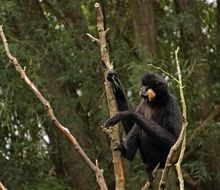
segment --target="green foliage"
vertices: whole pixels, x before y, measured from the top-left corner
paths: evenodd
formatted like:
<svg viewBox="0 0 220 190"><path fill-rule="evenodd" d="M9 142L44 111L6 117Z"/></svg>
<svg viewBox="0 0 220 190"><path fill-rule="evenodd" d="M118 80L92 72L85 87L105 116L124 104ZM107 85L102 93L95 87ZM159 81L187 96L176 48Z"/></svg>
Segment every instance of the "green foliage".
<svg viewBox="0 0 220 190"><path fill-rule="evenodd" d="M4 24L4 30L7 37L12 54L16 56L21 66L26 68L26 72L30 78L39 88L50 102L56 115L63 124L69 128L88 154L92 160L98 159L108 183L112 187L114 183L110 152L107 138L103 134L100 127L108 116L103 86L103 80L99 48L95 45L85 36L87 32L97 36L96 25L96 19L93 0L87 1L52 1L51 5L41 1L2 0L0 8L0 24ZM0 164L0 178L6 185L8 189L80 189L96 189L97 185L93 173L84 171L89 170L71 148L66 139L48 123L43 108L30 90L25 85L6 56L1 42L0 45ZM187 101L189 127L188 136L192 133L197 122L192 113L197 112L197 105L201 103L197 96L199 92L204 100L206 96L200 91L201 86L196 85L199 79L193 77L197 63L210 66L209 72L212 83L210 90L212 104L218 104L220 91L219 68L219 61L217 57L216 35L216 5L206 3L206 1L196 1L199 8L198 14L201 18L204 37L204 56L197 55L198 49L192 50L194 55L193 62L186 59L181 36L181 25L187 20L193 19L191 14L177 15L173 1L165 0L156 2L155 7L158 53L157 57L148 57L144 60L139 57L135 43L131 13L130 12L129 1L103 1L107 25L110 29L108 36L111 60L125 88L131 107L135 108L139 100L138 93L141 75L146 72L156 72L163 74L149 65L150 64L161 67L176 77L176 68L173 53L177 46L182 47L179 56L185 86L184 90ZM184 161L184 168L199 182L208 182L213 176L217 176L203 155L206 150L202 149L189 159ZM138 184L144 184L146 176L138 158L136 158L129 168L128 174L129 178L126 182L128 189L136 189ZM217 145L219 134L219 124L215 123L207 126L207 130L188 147L196 150L204 146L211 135ZM178 87L176 82L169 78L170 91L178 97ZM185 26L190 32L193 27L189 24ZM83 184L79 179L83 180Z"/></svg>
<svg viewBox="0 0 220 190"><path fill-rule="evenodd" d="M200 181L200 180L204 182L210 181L212 178L211 174L207 171L207 167L206 167L204 162L200 161L196 161L196 160L183 165L183 167L187 169L191 175L193 175L195 179Z"/></svg>
<svg viewBox="0 0 220 190"><path fill-rule="evenodd" d="M57 190L66 189L70 189L65 181L58 178L50 174L49 175L49 171L53 169L52 167L53 166L48 164L48 160L47 156L35 153L35 156L27 157L25 157L21 159L17 158L9 159L1 159L0 165L2 170L1 176L1 180L6 181L6 185L8 189L46 189L53 189ZM32 152L26 148L26 152L34 154L32 150ZM23 152L25 150L24 146L23 148ZM34 150L37 147L33 147ZM41 151L42 153L42 150L38 150Z"/></svg>

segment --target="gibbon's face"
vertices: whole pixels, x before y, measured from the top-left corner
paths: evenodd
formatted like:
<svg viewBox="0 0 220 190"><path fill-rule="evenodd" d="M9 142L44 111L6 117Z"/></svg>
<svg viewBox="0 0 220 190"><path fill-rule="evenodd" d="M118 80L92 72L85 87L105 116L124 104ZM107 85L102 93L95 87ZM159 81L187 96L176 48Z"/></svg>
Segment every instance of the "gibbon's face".
<svg viewBox="0 0 220 190"><path fill-rule="evenodd" d="M145 99L146 99L150 102L154 100L156 96L156 94L153 89L148 87L149 86L142 86L140 90L140 96Z"/></svg>
<svg viewBox="0 0 220 190"><path fill-rule="evenodd" d="M140 96L145 99L146 99L150 102L154 101L156 98L166 93L168 93L167 86L167 82L159 75L152 73L148 73L144 75L142 79L142 86L140 90Z"/></svg>

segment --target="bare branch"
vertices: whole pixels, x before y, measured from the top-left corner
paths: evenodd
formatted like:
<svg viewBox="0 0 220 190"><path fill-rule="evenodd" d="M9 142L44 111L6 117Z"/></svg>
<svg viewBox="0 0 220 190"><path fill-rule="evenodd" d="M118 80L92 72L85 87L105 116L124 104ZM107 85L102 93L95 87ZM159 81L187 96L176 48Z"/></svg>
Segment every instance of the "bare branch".
<svg viewBox="0 0 220 190"><path fill-rule="evenodd" d="M163 171L162 174L159 186L159 189L164 189L165 187L165 183L168 176L169 171L171 166L175 163L174 155L176 154L180 147L181 145L180 154L177 163L175 164L177 172L180 185L180 190L183 190L184 188L184 183L182 173L180 167L183 157L185 150L186 132L186 128L188 124L187 122L186 115L186 107L185 100L184 96L183 89L182 77L178 59L177 55L179 50L179 46L175 52L175 56L177 69L179 85L179 89L182 108L182 129L178 139L174 145L172 146L166 161L166 163Z"/></svg>
<svg viewBox="0 0 220 190"><path fill-rule="evenodd" d="M105 65L108 69L108 70L112 70L113 68L113 66L110 61L109 52L107 43L106 38L106 34L108 30L109 29L105 30L104 25L104 18L101 7L99 4L100 3L95 3L94 7L95 7L96 12L97 16L97 26L99 37L100 44L100 48L102 60Z"/></svg>
<svg viewBox="0 0 220 190"><path fill-rule="evenodd" d="M1 181L0 182L0 190L7 190Z"/></svg>
<svg viewBox="0 0 220 190"><path fill-rule="evenodd" d="M150 188L151 184L150 180L149 182L148 180L145 185L140 189L143 190L148 190Z"/></svg>
<svg viewBox="0 0 220 190"><path fill-rule="evenodd" d="M183 89L182 76L180 67L178 57L179 46L175 52L175 56L177 69L179 81L179 85L180 95L182 106L182 117L183 123L182 128L183 132L184 130L183 137L180 138L183 138L180 154L179 158L176 164L175 164L178 176L179 182L179 184L180 190L184 190L184 182L182 173L181 169L181 165L183 158L185 150L186 144L186 128L188 124L187 122L186 111L186 106L184 94Z"/></svg>
<svg viewBox="0 0 220 190"><path fill-rule="evenodd" d="M147 64L150 66L158 70L159 70L168 76L169 76L175 81L179 84L179 83L178 79L171 74L166 71L160 67L156 66L152 64Z"/></svg>
<svg viewBox="0 0 220 190"><path fill-rule="evenodd" d="M105 36L106 36L108 32L110 29L111 28L107 28L105 31Z"/></svg>
<svg viewBox="0 0 220 190"><path fill-rule="evenodd" d="M21 77L36 96L43 105L49 117L54 125L55 126L66 136L73 145L75 149L79 154L88 166L95 172L97 181L99 185L102 190L107 190L107 188L103 175L103 171L96 166L89 158L78 143L73 135L69 132L68 128L65 127L59 122L54 114L52 109L49 103L44 97L41 93L28 77L23 69L22 69L17 60L11 53L9 49L7 41L3 31L3 27L1 25L0 28L0 32L1 38L3 42L7 57L11 60L15 67L15 68L20 75Z"/></svg>
<svg viewBox="0 0 220 190"><path fill-rule="evenodd" d="M101 59L103 64L103 70L105 78L105 83L104 81L106 95L108 104L109 112L110 116L112 116L116 115L118 111L116 102L113 91L112 90L110 82L106 79L107 71L113 69L113 65L110 61L109 52L108 46L106 38L106 35L109 30L104 28L104 19L101 7L99 3L95 3L94 7L95 7L97 18L97 27L98 31L99 39L95 39L89 35L88 36L94 41L99 41L101 55ZM120 143L119 128L119 124L117 124L117 125L113 127L111 132L109 133L108 131L109 137L110 135L112 153L114 170L115 176L116 189L119 190L124 190L125 188L124 170L123 169L120 151L114 151L113 147Z"/></svg>
<svg viewBox="0 0 220 190"><path fill-rule="evenodd" d="M98 45L100 45L100 43L99 39L96 38L91 35L92 34L86 33L86 34L90 39L91 37L92 42L94 42Z"/></svg>

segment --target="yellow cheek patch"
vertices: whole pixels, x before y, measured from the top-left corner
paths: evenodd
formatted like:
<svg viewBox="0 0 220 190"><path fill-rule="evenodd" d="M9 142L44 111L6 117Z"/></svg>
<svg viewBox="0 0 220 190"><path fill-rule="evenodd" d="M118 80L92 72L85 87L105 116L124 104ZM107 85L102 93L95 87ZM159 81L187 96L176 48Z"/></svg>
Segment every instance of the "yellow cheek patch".
<svg viewBox="0 0 220 190"><path fill-rule="evenodd" d="M149 101L152 101L156 96L156 94L151 88L147 90L146 94L148 98Z"/></svg>

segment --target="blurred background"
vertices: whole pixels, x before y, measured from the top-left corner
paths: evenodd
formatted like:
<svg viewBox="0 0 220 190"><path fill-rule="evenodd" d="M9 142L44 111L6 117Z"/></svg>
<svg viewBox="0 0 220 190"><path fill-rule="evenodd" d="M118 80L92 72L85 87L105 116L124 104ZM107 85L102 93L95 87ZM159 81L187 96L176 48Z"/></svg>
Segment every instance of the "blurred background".
<svg viewBox="0 0 220 190"><path fill-rule="evenodd" d="M215 109L220 102L220 0L123 0L100 0L105 13L106 27L110 28L108 39L110 50L110 56L125 88L131 107L135 108L139 100L138 94L141 76L146 72L156 72L150 64L161 67L172 75L177 76L173 50L180 46L179 58L184 80L184 90L187 103L188 128L187 135L188 142L183 163L183 168L186 174L186 189L219 190L220 186L220 124L219 109ZM4 26L4 31L8 40L12 54L16 56L22 67L26 67L26 73L50 102L58 118L74 135L92 160L98 159L110 190L114 188L114 179L111 152L109 148L109 140L103 133L100 127L108 117L107 105L104 93L102 72L99 48L84 34L89 33L97 37L94 0L0 0L0 24ZM98 189L94 174L88 168L65 137L53 126L47 117L41 104L20 78L6 56L1 42L0 45L0 179L9 190L79 190ZM138 155L133 162L125 161L126 173L126 189L132 190L140 188L147 179ZM170 91L179 98L178 84L168 76ZM178 189L176 175L171 178L169 190ZM195 130L200 131L192 137ZM202 123L208 119L206 125ZM161 75L161 71L155 70Z"/></svg>

